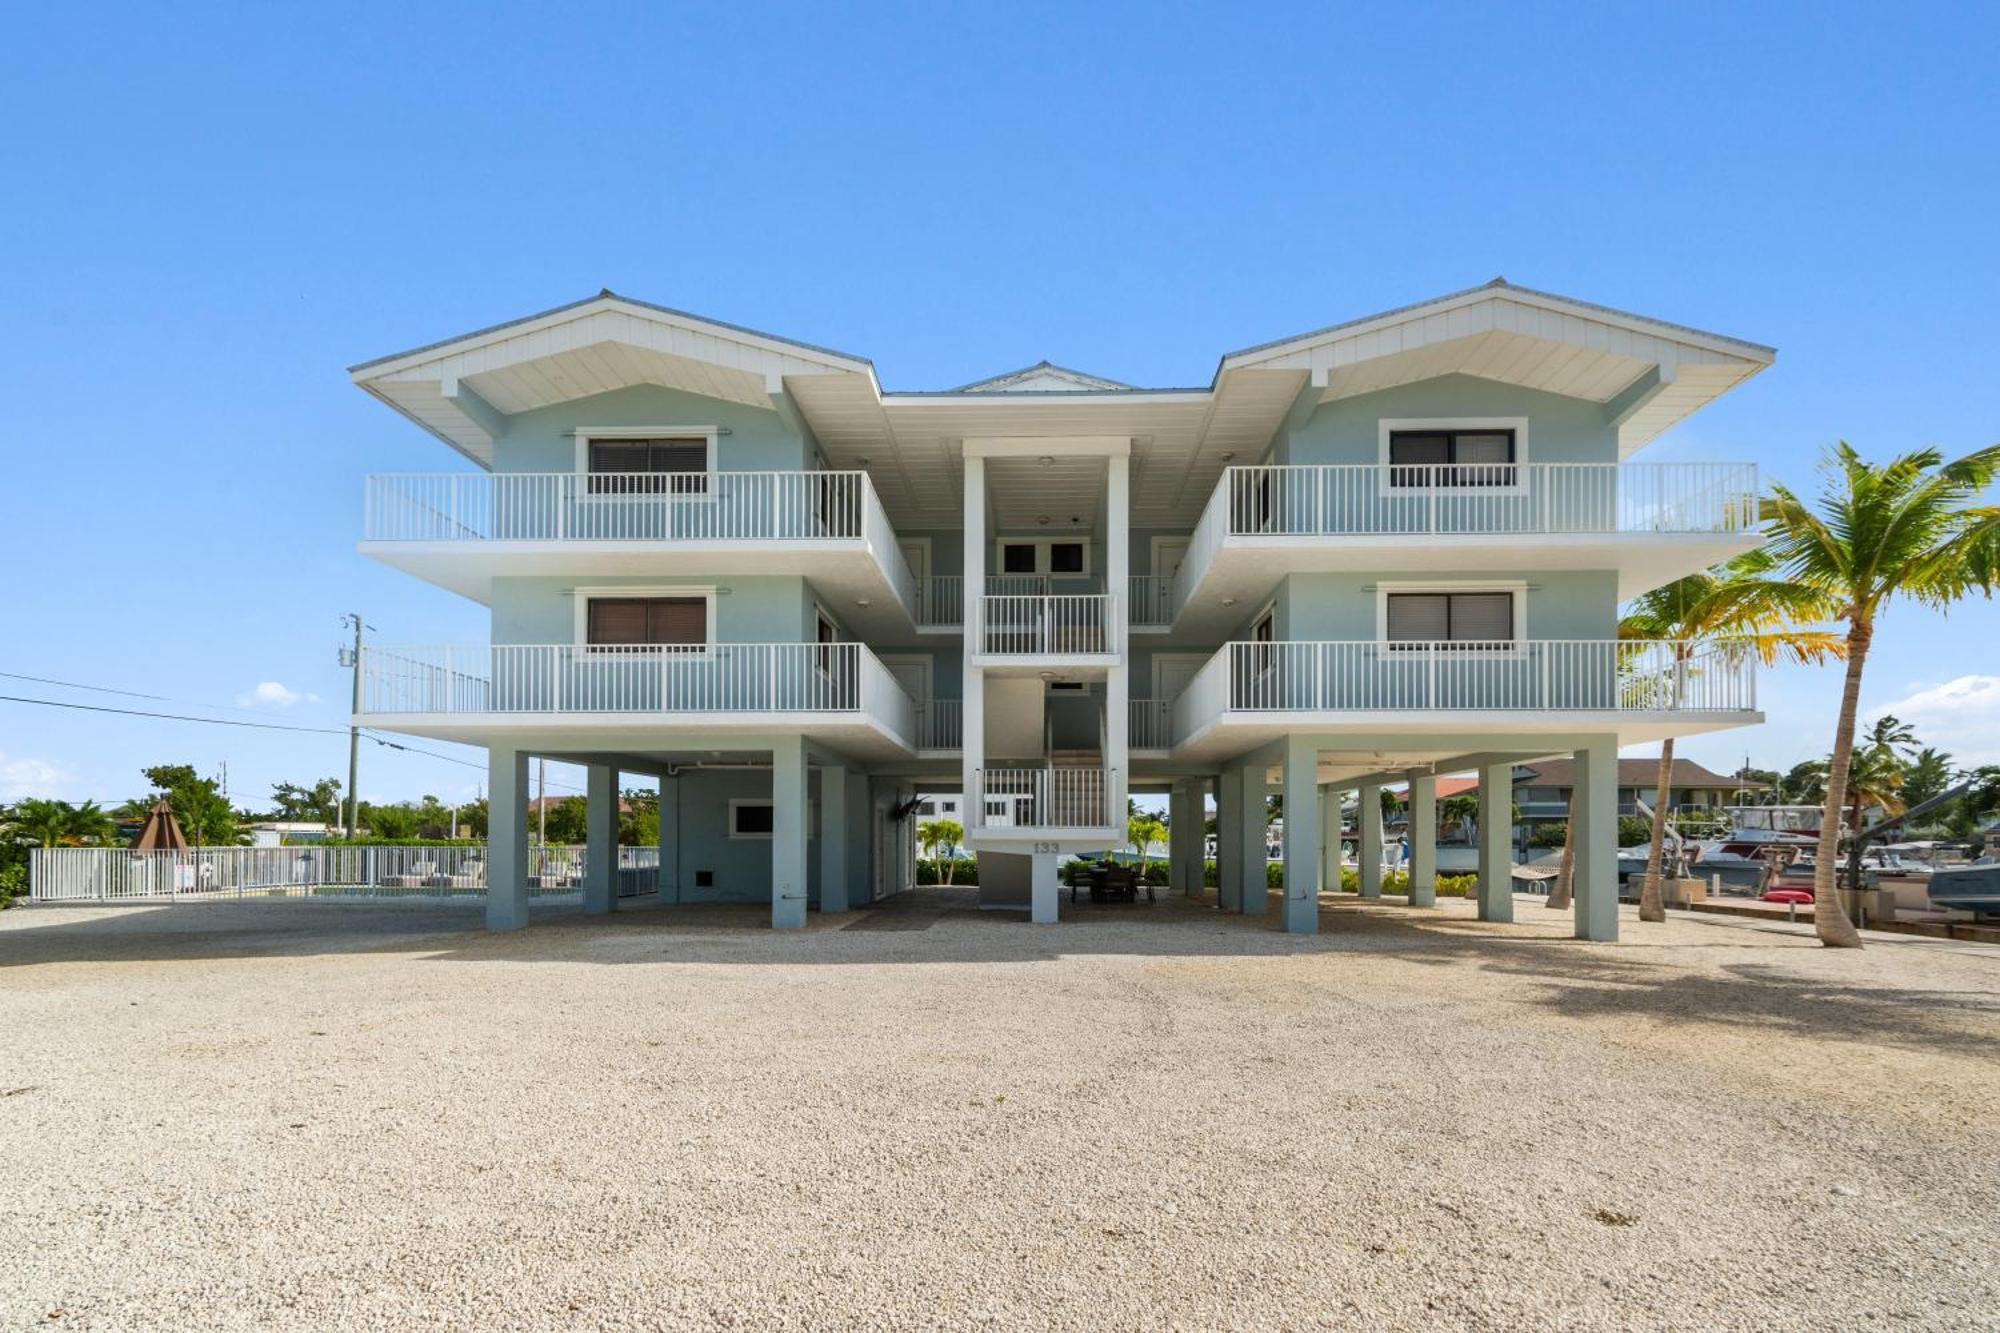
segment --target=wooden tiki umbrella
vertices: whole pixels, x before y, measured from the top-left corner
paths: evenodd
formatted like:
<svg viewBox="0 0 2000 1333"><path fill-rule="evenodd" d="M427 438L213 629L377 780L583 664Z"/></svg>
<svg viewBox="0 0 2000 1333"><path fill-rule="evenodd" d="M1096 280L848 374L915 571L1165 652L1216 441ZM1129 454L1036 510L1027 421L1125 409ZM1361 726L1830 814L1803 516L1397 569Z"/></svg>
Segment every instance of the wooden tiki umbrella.
<svg viewBox="0 0 2000 1333"><path fill-rule="evenodd" d="M171 850L176 851L187 850L188 844L166 799L163 797L157 800L146 821L128 849L135 851Z"/></svg>

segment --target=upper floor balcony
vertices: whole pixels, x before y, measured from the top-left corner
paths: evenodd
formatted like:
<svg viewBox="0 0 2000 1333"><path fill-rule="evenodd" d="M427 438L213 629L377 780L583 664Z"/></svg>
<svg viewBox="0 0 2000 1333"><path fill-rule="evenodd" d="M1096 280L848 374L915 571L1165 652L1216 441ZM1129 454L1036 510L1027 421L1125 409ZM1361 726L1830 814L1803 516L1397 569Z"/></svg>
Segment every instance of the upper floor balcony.
<svg viewBox="0 0 2000 1333"><path fill-rule="evenodd" d="M587 733L600 742L610 736L635 749L688 743L690 736L730 736L773 731L800 733L847 753L873 758L907 758L928 738L911 696L871 651L860 643L727 643L634 645L540 644L364 648L361 657L361 724L479 744L509 732Z"/></svg>
<svg viewBox="0 0 2000 1333"><path fill-rule="evenodd" d="M973 661L991 670L1067 668L1089 673L1109 668L1123 652L1115 598L1103 592L1064 593L1038 592L987 592L979 598L971 639ZM990 587L1005 581L993 580Z"/></svg>
<svg viewBox="0 0 2000 1333"><path fill-rule="evenodd" d="M1356 570L1609 569L1619 572L1619 596L1628 597L1757 546L1757 468L1749 463L1505 463L1246 466L1227 468L1204 510L1173 584L1167 613L1177 628L1223 633L1243 617L1242 602L1264 595L1287 573Z"/></svg>
<svg viewBox="0 0 2000 1333"><path fill-rule="evenodd" d="M1516 640L1489 642L1449 641L1234 642L1223 645L1173 702L1169 745L1176 758L1227 754L1297 731L1465 734L1468 749L1489 748L1508 731L1616 730L1624 742L1637 742L1757 722L1755 652L1743 644L1634 640Z"/></svg>
<svg viewBox="0 0 2000 1333"><path fill-rule="evenodd" d="M809 576L839 601L858 632L906 630L931 613L867 473L856 471L714 471L619 473L573 471L550 473L385 474L367 478L362 553L484 602L495 576L544 574L793 574Z"/></svg>

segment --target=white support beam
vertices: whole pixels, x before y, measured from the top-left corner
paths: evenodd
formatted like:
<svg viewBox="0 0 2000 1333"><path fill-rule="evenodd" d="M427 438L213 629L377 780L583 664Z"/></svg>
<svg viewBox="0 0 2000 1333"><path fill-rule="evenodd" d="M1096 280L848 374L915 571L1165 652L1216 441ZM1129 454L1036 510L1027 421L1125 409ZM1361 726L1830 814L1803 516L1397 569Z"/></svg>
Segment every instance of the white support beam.
<svg viewBox="0 0 2000 1333"><path fill-rule="evenodd" d="M1359 787L1357 813L1358 841L1359 895L1365 899L1379 899L1382 893L1383 832L1380 803L1381 786L1370 784Z"/></svg>
<svg viewBox="0 0 2000 1333"><path fill-rule="evenodd" d="M1268 848L1266 838L1267 779L1264 761L1256 760L1238 765L1238 784L1239 820L1242 840L1238 847L1242 868L1242 894L1241 911L1246 915L1263 915L1269 907Z"/></svg>

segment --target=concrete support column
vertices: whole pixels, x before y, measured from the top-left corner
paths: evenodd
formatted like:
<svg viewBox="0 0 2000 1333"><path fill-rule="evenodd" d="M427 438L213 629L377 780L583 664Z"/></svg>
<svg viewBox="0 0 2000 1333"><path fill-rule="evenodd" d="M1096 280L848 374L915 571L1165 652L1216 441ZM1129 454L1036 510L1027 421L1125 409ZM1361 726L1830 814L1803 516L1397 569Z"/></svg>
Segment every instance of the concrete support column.
<svg viewBox="0 0 2000 1333"><path fill-rule="evenodd" d="M1239 821L1242 841L1239 845L1243 878L1241 911L1246 915L1262 915L1268 910L1269 896L1268 857L1265 821L1267 786L1265 765L1261 760L1239 765Z"/></svg>
<svg viewBox="0 0 2000 1333"><path fill-rule="evenodd" d="M821 909L823 913L844 913L849 909L850 893L848 881L849 859L848 770L843 766L829 766L820 769L820 803Z"/></svg>
<svg viewBox="0 0 2000 1333"><path fill-rule="evenodd" d="M1030 856L1030 900L1031 922L1035 924L1055 924L1059 919L1060 855L1053 853L1035 853Z"/></svg>
<svg viewBox="0 0 2000 1333"><path fill-rule="evenodd" d="M1574 788L1572 804L1572 837L1575 841L1573 884L1575 938L1609 942L1618 939L1617 744L1615 735L1596 738L1574 752Z"/></svg>
<svg viewBox="0 0 2000 1333"><path fill-rule="evenodd" d="M1338 891L1341 886L1340 841L1340 810L1338 789L1332 786L1320 787L1316 794L1319 813L1320 851L1320 876L1323 889Z"/></svg>
<svg viewBox="0 0 2000 1333"><path fill-rule="evenodd" d="M1360 786L1357 815L1358 831L1359 893L1363 899L1380 899L1382 892L1383 832L1380 802L1381 786L1371 784Z"/></svg>
<svg viewBox="0 0 2000 1333"><path fill-rule="evenodd" d="M1238 770L1224 767L1217 783L1217 839L1216 856L1218 879L1218 905L1225 910L1238 911L1242 904L1242 873L1243 859L1239 844L1242 821L1240 805L1241 786Z"/></svg>
<svg viewBox="0 0 2000 1333"><path fill-rule="evenodd" d="M1436 836L1437 832L1436 781L1434 774L1413 772L1407 775L1409 790L1409 906L1427 908L1435 906L1436 880Z"/></svg>
<svg viewBox="0 0 2000 1333"><path fill-rule="evenodd" d="M524 750L492 745L489 749L487 881L486 914L488 930L503 931L518 929L528 924L528 820L527 816L528 756Z"/></svg>
<svg viewBox="0 0 2000 1333"><path fill-rule="evenodd" d="M1482 766L1479 770L1478 805L1478 916L1480 920L1505 922L1513 919L1511 876L1511 817L1512 763Z"/></svg>
<svg viewBox="0 0 2000 1333"><path fill-rule="evenodd" d="M1319 748L1316 740L1294 736L1287 738L1283 767L1285 802L1283 928L1289 933L1317 933L1322 848L1319 824L1321 805L1317 784Z"/></svg>
<svg viewBox="0 0 2000 1333"><path fill-rule="evenodd" d="M774 740L772 752L772 782L773 824L771 849L772 927L780 929L796 929L805 926L809 888L808 857L808 770L802 737L790 736Z"/></svg>
<svg viewBox="0 0 2000 1333"><path fill-rule="evenodd" d="M984 803L981 776L985 761L984 672L972 664L982 634L983 600L986 582L986 494L983 456L969 455L962 460L963 485L962 610L962 698L961 702L963 825L969 836L984 824Z"/></svg>
<svg viewBox="0 0 2000 1333"><path fill-rule="evenodd" d="M1169 884L1184 896L1199 896L1202 885L1200 850L1203 832L1203 820L1199 789L1192 780L1182 779L1173 783L1170 798Z"/></svg>
<svg viewBox="0 0 2000 1333"><path fill-rule="evenodd" d="M1107 591L1111 622L1107 627L1111 649L1118 655L1106 674L1104 762L1112 771L1107 777L1106 823L1124 833L1130 778L1129 733L1130 667L1129 630L1130 618L1129 591L1130 536L1129 457L1122 452L1106 458L1107 477L1105 538Z"/></svg>
<svg viewBox="0 0 2000 1333"><path fill-rule="evenodd" d="M619 851L619 821L618 768L608 764L587 765L586 829L584 907L586 914L608 914L615 909L617 900Z"/></svg>

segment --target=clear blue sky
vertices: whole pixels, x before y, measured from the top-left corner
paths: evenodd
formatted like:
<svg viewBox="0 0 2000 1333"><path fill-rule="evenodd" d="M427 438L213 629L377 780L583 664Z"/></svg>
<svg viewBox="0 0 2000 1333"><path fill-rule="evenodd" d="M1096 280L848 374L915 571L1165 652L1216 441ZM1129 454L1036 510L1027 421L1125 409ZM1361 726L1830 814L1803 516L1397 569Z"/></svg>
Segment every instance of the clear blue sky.
<svg viewBox="0 0 2000 1333"><path fill-rule="evenodd" d="M2 679L5 693L338 728L346 721L337 616L358 607L389 641L481 641L482 610L356 557L364 473L457 468L456 456L349 385L345 365L611 288L873 357L889 388L942 387L1045 357L1134 383L1205 383L1220 352L1484 281L1508 279L1777 345L1778 365L1648 449L1653 459L1747 459L1803 485L1819 448L1842 435L1875 454L1931 442L1957 452L1997 439L1996 21L1992 7L1591 6L1518 18L1511 5L1394 12L908 6L861 18L812 7L190 6L110 12L88 5L14 6L0 23L0 390L4 390L6 634L0 670L160 695L171 705ZM228 763L233 794L259 802L273 781L345 773L344 736L232 730L0 703L0 796L127 797L151 762ZM1981 602L1951 616L1897 612L1878 641L1864 704L1896 704L1960 757L2000 762L2000 612ZM1835 675L1788 670L1766 678L1767 726L1686 747L1711 765L1788 764L1828 748ZM469 794L478 770L370 748L361 788L371 798ZM266 681L297 701L255 698Z"/></svg>

